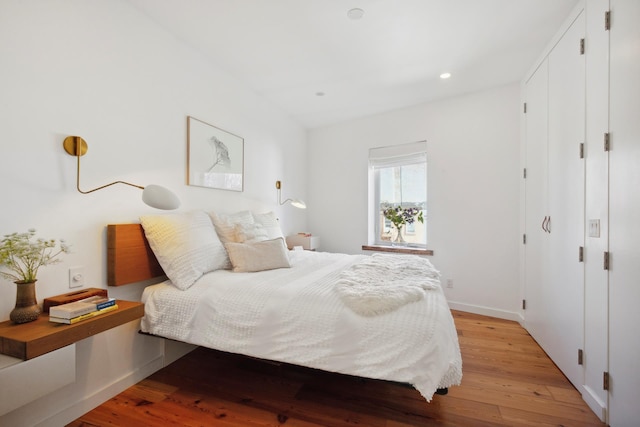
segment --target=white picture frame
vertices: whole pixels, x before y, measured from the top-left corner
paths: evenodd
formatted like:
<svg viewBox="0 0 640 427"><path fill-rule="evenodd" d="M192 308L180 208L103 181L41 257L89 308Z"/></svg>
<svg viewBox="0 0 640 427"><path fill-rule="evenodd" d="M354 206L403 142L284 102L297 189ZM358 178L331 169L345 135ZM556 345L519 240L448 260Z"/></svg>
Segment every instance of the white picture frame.
<svg viewBox="0 0 640 427"><path fill-rule="evenodd" d="M187 148L188 152L187 181L188 185L226 190L243 192L244 178L244 139L240 137L196 118L187 116Z"/></svg>

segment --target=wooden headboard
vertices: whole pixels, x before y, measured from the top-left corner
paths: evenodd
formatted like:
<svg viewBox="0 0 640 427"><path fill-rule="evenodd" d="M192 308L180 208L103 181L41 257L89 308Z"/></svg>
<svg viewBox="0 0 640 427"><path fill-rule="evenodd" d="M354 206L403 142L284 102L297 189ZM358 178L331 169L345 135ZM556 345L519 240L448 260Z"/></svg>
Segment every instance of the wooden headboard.
<svg viewBox="0 0 640 427"><path fill-rule="evenodd" d="M140 224L115 224L107 226L107 281L109 286L120 286L164 276L165 274L158 262L150 247Z"/></svg>

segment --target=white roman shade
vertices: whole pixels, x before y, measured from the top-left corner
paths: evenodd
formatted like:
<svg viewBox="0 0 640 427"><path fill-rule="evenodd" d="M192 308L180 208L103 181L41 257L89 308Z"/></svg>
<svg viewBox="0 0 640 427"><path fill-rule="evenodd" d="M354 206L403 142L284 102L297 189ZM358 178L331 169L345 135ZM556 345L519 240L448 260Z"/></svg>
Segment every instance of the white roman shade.
<svg viewBox="0 0 640 427"><path fill-rule="evenodd" d="M427 148L426 140L417 142L376 148L369 149L369 166L375 169L380 168L385 168L397 166L401 166L426 162L427 158L426 152Z"/></svg>

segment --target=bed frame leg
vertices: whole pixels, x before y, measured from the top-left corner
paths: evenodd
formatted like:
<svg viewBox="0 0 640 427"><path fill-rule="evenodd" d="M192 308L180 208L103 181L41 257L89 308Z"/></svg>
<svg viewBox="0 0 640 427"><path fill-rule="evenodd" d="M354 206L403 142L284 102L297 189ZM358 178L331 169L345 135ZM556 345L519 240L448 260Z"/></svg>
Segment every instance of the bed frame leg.
<svg viewBox="0 0 640 427"><path fill-rule="evenodd" d="M448 388L440 388L436 390L435 394L442 395L447 395L448 393Z"/></svg>

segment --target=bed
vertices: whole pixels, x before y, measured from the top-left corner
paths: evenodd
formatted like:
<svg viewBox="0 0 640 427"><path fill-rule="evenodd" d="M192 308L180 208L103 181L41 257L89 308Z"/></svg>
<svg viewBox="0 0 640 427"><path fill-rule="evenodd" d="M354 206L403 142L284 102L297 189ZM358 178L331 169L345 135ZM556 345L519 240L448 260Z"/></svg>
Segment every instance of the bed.
<svg viewBox="0 0 640 427"><path fill-rule="evenodd" d="M461 384L462 364L455 325L439 282L439 274L426 258L412 255L355 255L287 250L273 212L257 215L247 211L230 215L194 211L189 213L141 217L141 224L108 225L108 280L110 285L122 285L164 275L169 277L145 287L142 298L146 308L141 324L141 332L226 352L360 377L410 384L429 402L435 393L443 394L449 387Z"/></svg>

